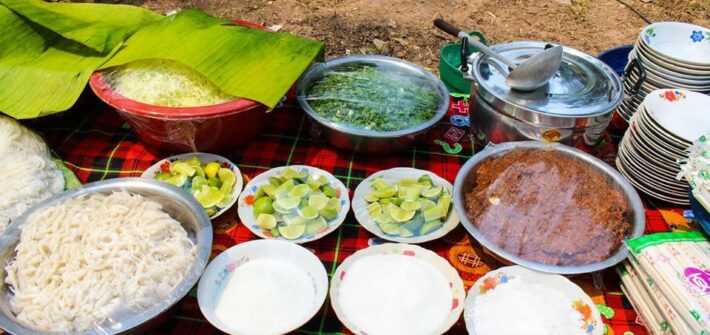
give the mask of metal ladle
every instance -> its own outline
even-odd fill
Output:
[[[545,85],[555,74],[559,68],[562,60],[563,50],[561,46],[555,46],[538,53],[518,64],[496,52],[484,44],[475,39],[451,24],[441,19],[437,19],[433,22],[436,27],[449,34],[461,38],[467,38],[468,42],[479,50],[487,55],[500,61],[512,69],[506,78],[506,84],[511,88],[522,91],[532,91]]]

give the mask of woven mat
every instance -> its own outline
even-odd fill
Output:
[[[429,138],[414,149],[395,155],[380,157],[369,157],[336,150],[319,139],[311,137],[309,121],[299,109],[287,106],[271,113],[272,119],[264,133],[250,144],[222,153],[238,165],[247,180],[273,167],[294,164],[312,165],[331,172],[353,191],[360,181],[379,170],[402,166],[429,170],[452,182],[459,168],[472,154],[467,124],[468,106],[464,98],[453,99],[449,113],[430,133]],[[169,154],[155,151],[138,140],[125,123],[108,107],[91,99],[76,110],[66,113],[62,117],[28,124],[44,133],[49,145],[74,172],[83,183],[112,178],[139,176],[143,170]],[[573,278],[599,305],[609,334],[647,334],[645,328],[619,289],[617,276],[612,269],[601,273],[583,275]],[[421,245],[449,260],[459,272],[467,288],[487,272],[501,265],[483,252],[478,244],[460,227],[441,239]],[[342,261],[357,250],[382,242],[360,227],[351,212],[341,227],[323,239],[306,244],[322,261],[331,276]],[[220,334],[204,318],[199,310],[194,289],[176,307],[168,319],[152,334]],[[236,244],[257,238],[240,224],[234,208],[214,222],[215,233],[213,256]],[[647,209],[647,233],[688,228],[690,223],[683,216],[683,209]],[[300,334],[350,334],[336,318],[328,300],[316,316],[295,333]],[[615,150],[611,141],[593,152],[607,161],[612,161]],[[464,322],[462,318],[448,334],[466,334]]]

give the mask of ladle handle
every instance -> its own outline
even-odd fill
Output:
[[[517,64],[499,54],[484,44],[473,38],[466,33],[446,21],[442,19],[435,19],[434,26],[451,35],[460,38],[467,38],[468,42],[482,52],[502,62],[513,69],[517,68]]]

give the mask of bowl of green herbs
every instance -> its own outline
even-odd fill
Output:
[[[435,76],[419,66],[396,58],[373,55],[354,55],[337,58],[312,66],[304,75],[298,83],[298,102],[313,122],[314,137],[324,138],[338,148],[369,154],[385,154],[409,148],[446,114],[449,104],[448,92],[444,84]]]

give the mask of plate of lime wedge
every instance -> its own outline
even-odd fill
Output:
[[[192,152],[168,157],[156,163],[144,171],[141,177],[159,180],[181,188],[195,197],[205,210],[210,219],[214,219],[222,214],[235,204],[243,186],[243,177],[238,167],[228,159],[218,155],[208,153]]]
[[[344,221],[350,206],[348,190],[342,182],[326,171],[314,167],[301,165],[273,168],[253,178],[246,186],[238,200],[238,214],[243,224],[258,237],[285,240],[300,243],[316,240],[337,229]]]
[[[356,189],[353,196],[353,211],[358,222],[368,231],[383,239],[396,242],[409,243],[421,243],[437,239],[445,235],[456,227],[459,223],[459,219],[452,207],[452,184],[446,180],[431,172],[412,168],[394,168],[376,172],[361,182]]]

